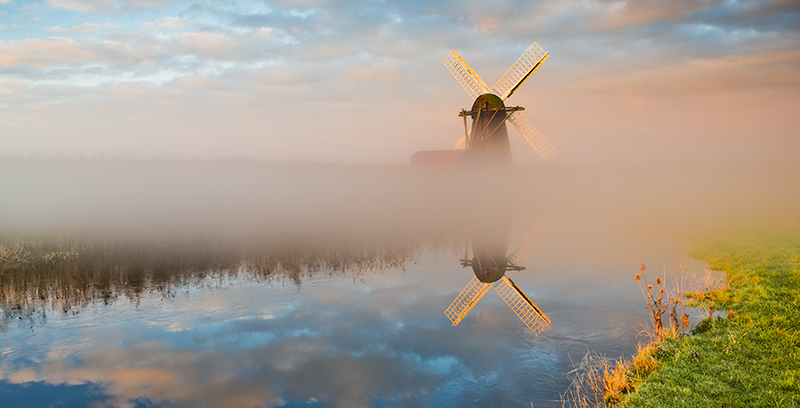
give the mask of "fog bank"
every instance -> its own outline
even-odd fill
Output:
[[[800,226],[800,189],[796,188],[800,173],[800,166],[770,166],[729,168],[699,164],[668,166],[620,165],[579,166],[561,165],[514,166],[501,171],[412,168],[408,165],[351,165],[302,162],[220,161],[133,161],[7,158],[0,161],[0,231],[6,234],[110,234],[126,236],[162,234],[200,234],[218,239],[291,236],[340,240],[346,238],[371,239],[414,235],[460,233],[504,213],[521,222],[549,214],[580,216],[584,214],[599,215],[634,228],[685,233],[724,226]]]

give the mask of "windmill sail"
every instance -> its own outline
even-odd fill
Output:
[[[454,146],[455,151],[456,150],[463,150],[467,149],[467,141],[471,133],[471,132],[467,131],[467,134],[460,139]]]
[[[455,150],[462,150],[466,149],[466,145],[467,137],[465,136],[463,136],[456,144],[454,147]]]
[[[504,277],[492,285],[495,290],[528,328],[539,334],[549,324],[550,320],[508,277]]]
[[[453,326],[457,326],[458,324],[484,295],[492,285],[481,282],[474,275],[471,280],[457,297],[450,305],[445,312],[447,316],[451,321]]]
[[[519,265],[525,261],[530,255],[553,230],[555,227],[555,222],[551,219],[547,218],[544,220],[539,222],[527,236],[522,241],[512,253],[507,257],[514,265]]]
[[[543,62],[548,58],[548,54],[534,42],[492,87],[492,92],[505,101],[539,66]]]
[[[473,100],[483,94],[490,93],[490,89],[488,87],[463,59],[454,49],[450,53],[443,63],[451,73],[467,92]]]
[[[535,150],[541,156],[545,159],[547,159],[553,155],[557,150],[548,142],[518,110],[509,116],[508,121],[512,123]]]

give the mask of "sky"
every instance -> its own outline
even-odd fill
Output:
[[[524,114],[559,151],[549,162],[573,164],[644,163],[791,164],[800,153],[800,1],[492,1],[397,1],[279,0],[275,1],[63,0],[32,1],[0,0],[0,155],[52,155],[154,158],[248,158],[355,163],[404,163],[417,150],[450,149],[465,132],[457,111],[473,103],[441,63],[454,48],[486,82],[492,85],[534,40],[549,54],[549,58],[506,103],[526,107]],[[544,163],[515,131],[509,130],[515,162]]]

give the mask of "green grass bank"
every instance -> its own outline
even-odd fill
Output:
[[[695,258],[707,261],[713,268],[726,272],[729,287],[723,291],[705,295],[705,299],[716,309],[730,311],[727,318],[707,319],[696,326],[694,335],[665,338],[651,350],[659,368],[640,378],[640,384],[626,397],[621,405],[626,408],[643,407],[800,407],[800,230],[789,233],[754,236],[746,238],[720,238],[708,244],[696,245],[691,254]]]

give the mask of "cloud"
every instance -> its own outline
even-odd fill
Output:
[[[63,32],[66,33],[82,33],[99,31],[104,30],[108,30],[120,28],[118,24],[104,23],[105,24],[86,23],[73,26],[64,28],[57,26],[46,29],[46,31],[50,32],[59,33]]]
[[[501,23],[500,24],[500,19],[496,16],[478,16],[471,19],[475,23],[475,27],[482,32],[487,32],[498,27]]]
[[[581,65],[580,60],[592,59],[592,65],[601,67],[622,59],[632,68],[655,67],[676,59],[689,60],[703,56],[710,49],[727,55],[747,53],[777,36],[754,28],[736,28],[705,21],[715,2],[682,2],[663,5],[659,2],[592,2],[562,3],[552,1],[533,6],[515,2],[504,2],[489,13],[478,3],[468,3],[465,7],[448,10],[447,5],[431,8],[420,4],[390,3],[382,7],[334,2],[312,8],[310,3],[271,6],[267,11],[209,4],[195,5],[181,17],[169,16],[141,24],[139,33],[115,30],[105,35],[104,41],[52,39],[28,39],[0,44],[0,59],[7,65],[29,65],[35,67],[97,63],[106,64],[107,78],[142,80],[142,75],[119,74],[153,70],[141,64],[156,64],[164,70],[179,71],[181,76],[229,73],[228,79],[239,80],[256,77],[240,74],[256,66],[291,65],[292,76],[303,79],[328,78],[355,85],[363,82],[418,77],[422,63],[429,64],[428,58],[440,59],[447,48],[458,48],[479,65],[497,59],[496,53],[513,45],[521,51],[533,36],[528,34],[524,43],[504,38],[521,36],[521,30],[540,31],[539,42],[566,64]],[[55,27],[50,31],[75,33],[111,30],[119,25],[86,23],[65,28]],[[462,48],[447,39],[463,29],[484,33]],[[208,17],[217,18],[218,24],[199,23]],[[169,29],[172,33],[152,35],[146,33]],[[47,45],[57,43],[64,47],[62,52]],[[652,23],[674,21],[669,27]],[[508,44],[504,49],[494,46],[499,41]],[[518,54],[514,52],[504,57],[512,61]],[[630,58],[633,51],[645,57]],[[262,75],[268,82],[271,75]]]
[[[224,33],[206,32],[186,32],[173,35],[175,40],[179,46],[182,54],[192,54],[203,57],[219,60],[242,60],[241,54],[237,55],[235,51],[241,45],[241,41],[236,39],[229,35]]]
[[[122,10],[137,9],[158,8],[166,4],[168,0],[129,0],[122,2],[115,0],[48,0],[48,4],[55,8],[60,9],[94,14],[97,13],[105,13],[114,12]]]
[[[622,71],[618,74],[602,78],[593,78],[575,82],[575,88],[594,92],[627,93],[635,92],[643,95],[664,94],[707,94],[724,93],[739,90],[757,88],[779,88],[800,90],[800,50],[757,55],[702,59],[634,71]]]
[[[618,29],[628,27],[646,25],[656,22],[677,22],[689,13],[699,10],[717,6],[723,2],[719,0],[682,0],[665,2],[657,0],[623,0],[610,2],[596,2],[601,12],[596,15],[597,21],[601,27]]]
[[[186,18],[177,17],[171,16],[160,18],[153,22],[142,23],[141,30],[175,29],[181,28],[190,24],[191,20]]]
[[[129,45],[114,41],[90,39],[72,39],[60,37],[53,37],[44,39],[27,39],[15,42],[6,42],[0,43],[0,64],[7,66],[17,66],[22,65],[34,67],[50,67],[67,66],[75,64],[106,63],[113,64],[145,59],[153,56],[147,47],[134,48]]]

